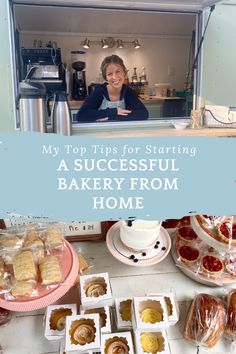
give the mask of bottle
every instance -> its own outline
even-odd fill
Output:
[[[67,136],[71,135],[71,123],[72,121],[70,108],[67,99],[67,94],[64,92],[55,92],[54,94],[54,98],[51,115],[52,116],[53,130],[54,133],[62,135],[67,135]]]

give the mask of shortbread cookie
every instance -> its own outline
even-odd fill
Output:
[[[56,256],[46,256],[40,263],[39,265],[42,282],[42,284],[47,285],[53,284],[58,282],[61,281],[62,277],[61,273],[60,266],[58,259]]]
[[[13,260],[13,266],[14,276],[16,280],[21,281],[32,280],[36,279],[37,272],[36,270],[36,266],[34,261],[32,252],[27,250],[21,252],[17,254],[16,255]]]
[[[29,296],[31,295],[34,288],[34,286],[32,282],[26,281],[18,281],[20,282],[16,282],[16,283],[13,287],[11,292],[13,296],[18,297]]]

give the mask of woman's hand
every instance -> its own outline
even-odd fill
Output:
[[[122,116],[126,116],[133,111],[130,110],[124,109],[123,109],[119,107],[117,109],[117,114]]]
[[[96,120],[96,122],[103,122],[108,121],[108,117],[104,118],[101,118]]]

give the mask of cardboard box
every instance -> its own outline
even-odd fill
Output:
[[[45,333],[44,331],[45,337],[49,340],[61,340],[65,333],[65,328],[66,322],[65,317],[66,313],[68,316],[77,314],[77,305],[75,304],[60,304],[56,305],[51,305],[47,307],[45,317]]]
[[[99,315],[97,314],[90,314],[88,315],[83,315],[71,316],[66,318],[65,347],[65,349],[66,353],[72,351],[78,351],[81,353],[86,353],[90,351],[95,351],[100,350],[100,324]],[[90,326],[94,329],[94,334],[95,334],[93,339],[89,344],[89,342],[81,344],[77,341],[74,344],[72,341],[72,332],[74,333],[76,328],[77,328],[83,324],[83,323]]]
[[[89,313],[98,313],[102,311],[102,318],[100,314],[100,323],[101,333],[111,333],[111,323],[110,308],[107,306],[103,307],[94,309],[89,309],[85,310],[81,308],[80,313],[83,314],[87,314],[87,311],[89,311]],[[105,325],[103,326],[102,327],[103,321],[105,321]]]
[[[129,304],[130,306],[130,315],[131,315],[133,303],[133,299],[131,298],[124,297],[122,298],[115,298],[115,303],[116,317],[116,321],[117,327],[119,330],[126,329],[132,329],[132,321],[127,319],[129,316]]]
[[[101,351],[100,350],[84,352],[81,352],[81,350],[66,351],[65,348],[65,338],[62,338],[64,339],[60,341],[59,350],[59,354],[82,354],[80,353],[85,354],[101,354]]]
[[[170,325],[173,325],[177,323],[179,319],[179,307],[177,302],[176,297],[174,292],[168,292],[170,293],[154,294],[149,294],[146,296],[151,296],[155,297],[156,296],[163,296],[166,306],[168,318],[168,321]]]
[[[107,348],[107,346],[112,345],[112,343],[116,342],[117,344],[117,346],[119,342],[122,349],[122,345],[123,346],[127,347],[128,345],[129,350],[128,354],[134,354],[134,350],[133,343],[131,335],[131,332],[118,332],[120,333],[102,334],[101,337],[101,353],[105,353],[105,351]],[[118,353],[118,349],[116,352]]]
[[[158,350],[156,352],[159,354],[170,354],[169,344],[168,341],[167,336],[165,331],[160,331],[154,332],[156,331],[148,332],[143,331],[137,330],[139,331],[135,331],[134,337],[135,341],[135,349],[136,349],[135,353],[138,354],[142,354],[149,353],[148,349],[149,349],[151,354],[151,349],[150,347],[146,347],[144,352],[141,342],[141,336],[146,334],[147,332],[147,336],[151,335],[153,337],[151,338],[156,337]],[[152,343],[152,345],[156,345],[155,344],[154,340],[150,341],[147,342]]]
[[[157,296],[153,297],[147,296],[149,297],[133,297],[133,309],[132,320],[134,329],[146,330],[153,331],[162,330],[168,328],[169,326],[167,311],[165,302],[163,296]]]
[[[98,274],[82,275],[81,274],[80,281],[81,300],[82,306],[81,304],[83,310],[101,307],[111,306],[113,305],[113,301],[111,288],[108,273],[96,273]],[[97,296],[100,290],[102,290],[103,294]],[[92,293],[95,296],[91,296]]]

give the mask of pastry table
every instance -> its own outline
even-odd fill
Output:
[[[128,266],[115,259],[109,252],[104,241],[87,241],[73,243],[73,247],[81,252],[88,262],[90,266],[89,273],[108,272],[110,279],[113,293],[113,297],[134,296],[139,296],[148,293],[160,293],[164,292],[175,291],[180,309],[180,319],[178,323],[167,330],[171,354],[196,354],[196,347],[192,345],[184,339],[182,337],[183,328],[188,308],[192,299],[197,293],[202,292],[217,295],[224,295],[226,291],[224,288],[212,288],[195,282],[184,275],[175,265],[170,254],[169,254],[165,260],[158,264],[143,268],[132,266]],[[44,336],[44,332],[43,321],[45,309],[41,309],[33,312],[13,312],[12,317],[9,323],[0,327],[0,354],[59,354],[60,347],[60,343],[56,341],[48,341]],[[211,352],[213,354],[221,354],[229,352],[229,341],[221,339]],[[77,288],[73,287],[59,303],[70,303],[75,302],[78,294]]]

